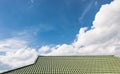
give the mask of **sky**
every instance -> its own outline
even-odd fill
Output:
[[[58,56],[79,55],[113,55],[120,56],[120,31],[119,33],[120,25],[120,20],[119,22],[120,17],[119,12],[120,14],[120,0],[113,0],[115,1],[109,0],[0,0],[0,72],[6,71],[9,70],[16,68],[34,63],[38,55],[51,56]]]
[[[25,40],[29,41],[29,44],[34,47],[40,47],[43,45],[49,45],[53,44],[53,45],[66,43],[67,44],[71,44],[69,43],[73,42],[76,37],[76,35],[81,27],[88,27],[90,28],[94,19],[95,15],[98,11],[100,8],[102,4],[109,3],[112,1],[110,0],[101,0],[103,1],[97,0],[56,0],[51,0],[53,1],[45,0],[11,0],[13,1],[7,0],[0,0],[0,40],[16,37]]]

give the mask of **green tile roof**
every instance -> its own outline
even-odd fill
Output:
[[[39,56],[36,62],[32,65],[31,65],[17,69],[6,72],[4,73],[7,74],[120,74],[120,58],[119,58],[112,56]]]

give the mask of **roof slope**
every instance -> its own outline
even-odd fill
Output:
[[[42,57],[39,56],[35,64],[21,68],[14,70],[10,70],[12,71],[5,72],[5,74],[120,74],[120,58],[119,58],[112,56],[46,56],[44,57],[40,56]]]

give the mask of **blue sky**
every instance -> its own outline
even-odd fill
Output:
[[[120,16],[120,0],[113,0],[115,1],[109,0],[0,0],[0,73],[4,71],[9,70],[23,66],[34,63],[34,62],[38,55],[52,56],[77,55],[112,55],[119,56],[120,58],[120,30],[119,32],[120,26],[120,20],[119,22]]]
[[[53,44],[54,45],[66,43],[67,44],[73,42],[76,37],[76,34],[78,34],[80,28],[85,27],[86,27],[90,28],[92,25],[92,23],[96,14],[102,5],[111,2],[111,0],[0,0],[0,40],[4,40],[5,39],[14,37],[29,41],[29,43],[30,45],[35,47],[45,45],[49,45]]]

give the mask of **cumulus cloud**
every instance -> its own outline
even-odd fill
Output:
[[[3,40],[4,41],[0,41],[0,72],[4,72],[3,71],[12,69],[26,65],[34,63],[35,59],[37,58],[37,54],[39,53],[41,55],[49,55],[53,56],[66,55],[113,55],[120,56],[119,54],[120,52],[120,30],[119,32],[120,26],[120,20],[119,22],[120,16],[120,0],[115,0],[109,4],[102,5],[102,6],[99,11],[96,15],[90,30],[87,29],[87,27],[82,28],[81,27],[79,32],[77,35],[76,39],[70,44],[65,44],[53,46],[48,46],[48,45],[40,47],[38,51],[38,52],[34,49],[29,47],[28,46],[27,42],[20,39],[15,39],[15,38]]]
[[[1,41],[0,42],[0,52],[5,54],[1,55],[0,56],[0,72],[2,72],[8,70],[9,70],[20,67],[34,63],[34,61],[35,61],[37,57],[37,53],[36,50],[31,48],[27,47],[27,42],[22,40],[11,38],[13,39],[9,39]]]
[[[77,33],[77,38],[70,44],[65,44],[59,45],[52,47],[48,46],[44,46],[39,49],[39,53],[42,55],[112,55],[117,54],[117,55],[119,54],[115,52],[118,52],[120,49],[119,50],[120,42],[120,30],[119,32],[120,26],[120,20],[119,22],[120,16],[120,0],[115,0],[109,4],[102,5],[102,6],[96,15],[94,21],[93,20],[93,25],[89,31],[87,28],[88,27],[81,28],[78,34]]]

